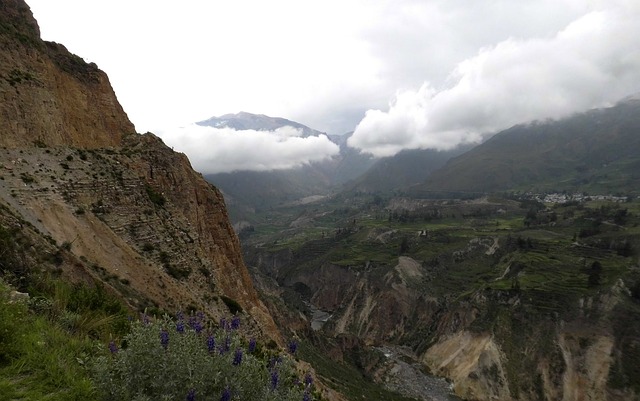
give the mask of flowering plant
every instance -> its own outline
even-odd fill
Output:
[[[100,358],[94,366],[95,382],[105,401],[120,400],[142,401],[153,400],[199,401],[204,400],[217,401],[221,400],[294,401],[310,400],[310,388],[312,381],[309,374],[300,378],[291,358],[286,355],[267,355],[256,352],[256,340],[245,341],[237,332],[241,321],[237,316],[219,325],[207,325],[201,313],[186,319],[180,313],[175,321],[167,316],[155,321],[147,320],[133,323],[131,331],[118,346],[113,340],[108,347],[111,353]]]

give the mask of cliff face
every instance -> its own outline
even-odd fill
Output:
[[[39,36],[39,28],[28,7],[22,0],[6,0],[0,6],[0,48],[2,52],[0,63],[0,130],[3,134],[0,138],[0,146],[9,147],[34,146],[70,146],[86,148],[98,148],[119,145],[124,134],[136,132],[134,127],[118,102],[107,77],[95,64],[87,64],[79,57],[70,53],[60,44],[42,41]]]
[[[192,169],[186,156],[174,152],[152,134],[138,135],[120,106],[104,72],[67,51],[62,45],[41,42],[36,22],[24,1],[10,0],[0,4],[0,131],[0,203],[4,222],[16,220],[33,227],[35,232],[71,255],[56,268],[71,280],[91,278],[105,282],[135,309],[171,312],[196,308],[216,317],[240,310],[247,311],[250,329],[279,341],[279,333],[265,306],[259,300],[241,256],[239,242],[230,225],[223,199],[219,191]]]

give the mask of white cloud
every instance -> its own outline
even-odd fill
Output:
[[[429,83],[423,83],[419,89],[398,92],[386,111],[369,110],[349,141],[349,145],[378,156],[391,156],[403,149],[420,148],[449,149],[459,144],[479,141],[482,135],[535,119],[559,118],[575,112],[611,104],[623,97],[640,90],[640,23],[640,4],[621,0],[616,7],[587,13],[553,36],[530,39],[507,39],[494,46],[481,49],[478,54],[459,63],[449,78],[451,86],[439,91],[432,88]]]
[[[229,128],[218,128],[202,126],[194,124],[183,127],[162,131],[158,133],[167,144],[175,149],[188,155],[195,170],[208,174],[246,170],[263,171],[292,168],[328,158],[339,153],[339,148],[325,136],[300,137],[302,131],[289,126],[282,127],[274,131],[236,130]]]
[[[184,6],[161,0],[27,0],[38,20],[44,38],[64,43],[68,48],[106,71],[124,108],[140,132],[160,130],[242,110],[290,119],[331,134],[340,134],[353,130],[368,109],[385,109],[395,93],[419,95],[424,84],[437,94],[456,85],[461,76],[451,74],[461,60],[474,60],[482,48],[484,53],[510,41],[519,46],[538,41],[553,43],[556,34],[571,22],[592,11],[621,7],[637,18],[637,0],[494,0],[488,1],[444,0],[327,0],[320,2],[303,2],[296,0],[193,1]],[[629,35],[621,28],[623,39]]]

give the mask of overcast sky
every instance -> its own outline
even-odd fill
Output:
[[[243,111],[287,118],[334,135],[356,130],[349,144],[378,156],[390,156],[405,148],[449,149],[460,143],[480,141],[483,134],[535,119],[556,118],[587,109],[609,105],[623,97],[640,91],[640,2],[636,0],[276,0],[195,1],[133,0],[27,0],[40,26],[44,39],[63,43],[71,51],[96,64],[108,74],[119,99],[139,132],[159,132],[166,142],[187,153],[200,171],[221,171],[231,165],[249,169],[283,168],[334,154],[337,150],[322,138],[301,140],[277,133],[248,132],[235,139],[233,133],[199,129],[189,124],[215,116]],[[220,156],[210,152],[213,144],[236,151],[236,159],[218,163]],[[241,163],[247,159],[261,160],[259,164]],[[250,143],[262,143],[266,152]]]

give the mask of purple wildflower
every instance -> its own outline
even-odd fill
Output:
[[[240,317],[236,315],[235,314],[231,321],[230,326],[231,330],[238,330],[240,326]]]
[[[118,352],[118,348],[115,342],[115,341],[111,340],[108,346],[108,347],[111,354],[115,354]]]
[[[160,335],[160,340],[162,347],[166,350],[168,346],[169,342],[169,333],[164,329],[162,329]]]
[[[302,401],[311,401],[312,399],[310,393],[307,391],[305,391],[303,397]]]
[[[304,381],[303,381],[306,387],[309,387],[313,385],[313,381],[314,381],[312,376],[309,372],[305,374]]]
[[[178,333],[184,333],[185,328],[184,326],[184,322],[181,320],[179,320],[176,324],[176,329]]]
[[[213,335],[209,335],[207,339],[207,348],[210,353],[214,351],[215,349],[216,344],[215,343],[215,339]]]
[[[255,351],[256,347],[256,340],[253,338],[252,337],[249,341],[248,350],[249,353],[253,353]]]
[[[225,317],[222,317],[220,320],[220,328],[224,330],[227,329],[227,321]]]
[[[232,364],[235,366],[239,366],[242,362],[242,360],[243,354],[241,349],[239,347],[235,352],[233,362]]]
[[[271,389],[274,390],[276,389],[278,385],[279,379],[278,371],[277,370],[273,370],[271,373],[271,379],[270,381],[271,385]]]
[[[204,315],[200,312],[194,316],[191,316],[189,320],[189,327],[197,333],[201,332],[203,328],[203,321]]]
[[[230,401],[231,399],[231,393],[229,388],[227,386],[224,390],[220,399],[220,401]]]
[[[196,397],[195,399],[196,390],[194,389],[190,389],[187,395],[186,400],[187,401],[195,401]]]
[[[142,313],[142,321],[144,325],[148,325],[150,322],[150,320],[147,314],[146,313]]]
[[[298,344],[296,340],[292,340],[288,345],[288,350],[293,356],[296,352],[298,347]]]

